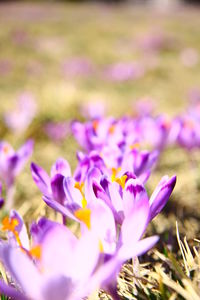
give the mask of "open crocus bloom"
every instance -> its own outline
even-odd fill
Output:
[[[92,221],[91,229],[83,231],[81,238],[77,239],[68,228],[62,225],[48,220],[44,218],[40,219],[38,223],[34,223],[31,228],[31,233],[33,241],[33,247],[29,250],[23,248],[19,236],[16,240],[16,244],[9,242],[1,242],[0,247],[0,259],[6,270],[10,275],[15,284],[9,285],[0,280],[1,292],[15,299],[51,300],[55,299],[62,300],[77,300],[88,295],[94,290],[98,288],[103,287],[108,290],[115,280],[122,263],[133,256],[139,255],[145,252],[154,245],[158,238],[153,237],[139,241],[145,228],[148,214],[148,201],[139,206],[134,208],[137,215],[133,215],[123,224],[118,245],[114,250],[112,255],[105,256],[99,235],[103,231],[112,224],[105,225],[105,212],[100,211],[100,224],[98,229]],[[13,214],[12,221],[12,228],[17,227],[19,224]],[[101,227],[104,218],[104,228]],[[108,239],[107,244],[111,242]],[[109,220],[107,213],[106,218]],[[131,233],[131,240],[129,237]]]
[[[133,174],[127,172],[122,176],[113,178],[112,182],[105,176],[101,177],[100,181],[96,180],[95,178],[91,179],[91,184],[93,187],[93,192],[97,199],[102,199],[111,209],[114,215],[116,222],[120,224],[132,208],[134,204],[143,200],[144,199],[148,199],[150,207],[149,221],[155,217],[163,208],[167,202],[174,188],[176,181],[176,176],[171,177],[165,176],[163,177],[149,200],[147,193],[141,181]]]
[[[50,176],[39,166],[34,163],[31,164],[31,171],[33,179],[41,192],[46,196],[51,199],[53,199],[59,203],[63,205],[65,198],[63,186],[63,181],[65,177],[67,177],[71,176],[71,170],[69,165],[67,161],[61,158],[59,158],[52,167],[51,170],[51,174]]]
[[[34,243],[37,242],[37,245],[40,249],[39,255],[33,258],[30,254],[19,247],[15,247],[8,243],[1,243],[0,248],[0,259],[4,266],[11,276],[15,283],[16,288],[5,285],[2,281],[0,284],[1,292],[11,297],[15,295],[14,299],[26,299],[43,300],[56,299],[60,300],[71,299],[79,299],[84,296],[86,296],[89,289],[88,285],[93,272],[97,264],[99,255],[98,242],[92,234],[85,235],[79,241],[65,226],[43,219],[32,228],[32,232]]]

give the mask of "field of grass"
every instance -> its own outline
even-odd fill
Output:
[[[62,143],[55,143],[46,136],[43,128],[46,121],[70,121],[74,119],[83,120],[80,110],[81,105],[90,101],[102,100],[106,103],[109,116],[135,115],[133,105],[139,98],[150,97],[155,104],[155,114],[164,113],[174,116],[185,111],[188,105],[188,94],[194,88],[200,88],[200,8],[184,8],[164,14],[153,11],[146,7],[142,8],[129,5],[108,6],[104,4],[26,3],[0,3],[0,139],[9,141],[16,150],[27,138],[33,138],[35,142],[34,151],[31,160],[48,170],[58,157],[68,158],[73,170],[76,165],[76,150],[80,148],[70,134]],[[123,299],[184,299],[193,300],[200,299],[199,283],[200,277],[199,243],[200,223],[200,156],[198,151],[189,154],[183,149],[174,147],[163,152],[158,166],[150,178],[147,185],[149,192],[153,190],[161,176],[177,174],[177,184],[168,204],[163,211],[149,226],[147,234],[160,234],[160,241],[154,249],[140,259],[141,264],[134,273],[131,263],[124,266],[119,279],[119,292]],[[15,206],[24,217],[27,224],[39,216],[50,215],[55,219],[60,219],[42,202],[40,193],[32,180],[29,163],[17,179]],[[13,134],[4,124],[4,114],[15,106],[18,98],[24,92],[31,93],[37,104],[37,114],[30,126],[23,134]],[[108,66],[120,62],[136,62],[144,68],[144,74],[135,79],[116,81],[108,79],[105,74]],[[142,49],[140,45],[142,38],[154,35],[160,35],[163,45],[157,50]],[[70,73],[68,64],[71,59],[81,59],[86,61],[86,71],[82,71],[78,74]],[[188,67],[183,61],[183,51],[192,48],[197,56],[197,62]],[[177,241],[176,220],[181,240],[186,236],[185,247],[185,261]],[[107,299],[102,292],[99,299]],[[134,296],[136,285],[138,294]]]

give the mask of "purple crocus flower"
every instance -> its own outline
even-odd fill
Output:
[[[83,148],[88,151],[95,150],[100,151],[103,146],[107,144],[113,144],[117,145],[122,143],[124,139],[124,131],[125,123],[123,119],[117,120],[111,117],[108,118],[96,119],[85,123],[85,124],[78,121],[73,121],[71,127],[73,135],[81,146]]]
[[[2,230],[7,232],[7,237],[10,244],[14,246],[19,247],[27,251],[30,249],[30,244],[28,234],[26,228],[26,227],[22,218],[17,211],[13,210],[11,210],[9,214],[10,215],[3,218],[2,225],[3,225]]]
[[[31,123],[36,114],[37,110],[37,106],[34,98],[33,95],[27,92],[23,92],[19,97],[17,101],[17,104],[14,110],[7,112],[4,116],[5,123],[7,127],[13,131],[15,133],[23,133],[28,127]]]
[[[117,82],[121,82],[129,80],[134,80],[142,77],[143,76],[144,76],[145,71],[144,66],[141,65],[141,64],[134,62],[126,63],[128,62],[120,62],[107,67],[108,68],[104,71],[105,73],[105,78],[112,81]]]
[[[98,241],[93,235],[89,233],[78,240],[65,226],[43,219],[32,229],[33,239],[33,246],[32,251],[21,251],[20,247],[15,247],[8,243],[1,243],[0,248],[0,259],[6,269],[17,286],[16,290],[13,286],[4,284],[1,280],[0,284],[1,290],[5,295],[11,296],[15,295],[14,299],[19,299],[48,300],[52,299],[65,300],[77,300],[87,295],[89,288],[89,283],[98,261],[99,253]],[[37,255],[33,256],[36,252],[33,249],[37,249]]]
[[[117,223],[121,224],[128,214],[136,202],[140,201],[142,199],[148,199],[150,206],[149,221],[155,217],[163,208],[167,202],[174,188],[176,181],[176,176],[171,177],[165,176],[163,177],[152,195],[149,199],[145,188],[140,180],[130,173],[126,173],[121,177],[115,177],[112,182],[108,180],[108,178],[104,176],[101,177],[100,182],[96,179],[91,179],[90,183],[93,187],[93,191],[97,199],[101,199],[109,206],[113,213]]]
[[[191,150],[200,147],[200,124],[198,119],[195,115],[187,114],[189,115],[184,115],[177,118],[176,119],[174,122],[176,122],[176,125],[179,129],[177,136],[176,142],[182,147],[190,151]]]
[[[82,114],[85,118],[88,118],[94,120],[100,119],[104,117],[106,109],[106,105],[104,101],[98,100],[94,99],[96,100],[90,101],[92,102],[85,103],[81,106],[81,110]]]
[[[61,158],[59,158],[52,167],[51,170],[51,174],[50,176],[39,166],[34,163],[31,164],[31,171],[33,179],[36,184],[41,192],[46,196],[52,198],[59,203],[63,205],[65,198],[63,186],[63,181],[65,177],[70,177],[71,175],[71,170],[69,165],[67,161]]]
[[[20,173],[24,166],[27,161],[31,155],[33,150],[33,140],[29,140],[15,152],[11,145],[4,141],[0,142],[0,178],[5,185],[6,187],[6,207],[9,208],[11,207],[13,200],[13,192],[14,183],[16,176]]]
[[[186,48],[182,50],[180,54],[180,58],[182,63],[185,67],[187,67],[191,68],[197,65],[199,61],[199,54],[197,50],[193,48]]]
[[[44,129],[45,133],[47,134],[50,139],[57,143],[62,142],[66,137],[69,133],[70,128],[69,127],[69,123],[67,122],[49,122],[45,124]]]
[[[63,64],[63,71],[64,75],[71,78],[87,76],[93,73],[94,69],[92,62],[87,58],[81,57],[75,57],[65,61]]]
[[[12,285],[0,281],[1,292],[8,296],[18,299],[49,300],[53,299],[64,300],[77,300],[89,295],[92,291],[102,287],[109,291],[115,282],[118,273],[123,262],[132,257],[137,256],[145,252],[149,249],[157,242],[158,238],[154,237],[149,238],[139,241],[146,227],[146,222],[149,210],[148,202],[143,202],[143,204],[134,208],[134,212],[138,213],[137,217],[131,212],[130,216],[122,226],[120,237],[119,247],[113,254],[106,258],[102,248],[98,233],[103,231],[100,226],[97,233],[96,227],[84,232],[79,240],[76,238],[69,229],[62,225],[48,220],[44,218],[40,219],[38,223],[32,224],[31,233],[33,240],[33,247],[28,251],[21,251],[20,247],[16,247],[9,243],[3,242],[0,245],[0,259],[8,273],[9,273],[17,288]],[[105,230],[105,222],[104,218],[100,218],[102,224]],[[132,238],[128,238],[130,233]]]

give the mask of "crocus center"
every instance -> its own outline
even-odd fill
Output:
[[[75,188],[79,190],[82,196],[82,201],[81,201],[83,209],[84,207],[85,209],[87,205],[87,201],[84,194],[83,190],[84,186],[84,182],[83,181],[82,183],[76,182],[74,186]]]
[[[14,218],[10,218],[7,216],[3,219],[2,224],[2,230],[4,231],[8,231],[12,232],[15,238],[17,243],[22,251],[26,253],[31,257],[33,258],[40,259],[41,257],[41,247],[38,245],[32,248],[30,249],[32,250],[28,250],[24,248],[20,239],[18,231],[17,232],[16,228],[19,224],[19,223],[18,219]]]
[[[117,182],[122,188],[123,189],[125,188],[126,178],[127,180],[127,175],[124,175],[120,177],[117,177],[118,172],[122,169],[120,168],[116,169],[114,168],[113,167],[112,172],[111,178],[112,182]]]
[[[137,142],[133,144],[132,144],[129,146],[130,150],[139,149],[140,145],[141,144]]]
[[[76,210],[74,214],[76,218],[84,223],[85,223],[85,225],[89,228],[87,229],[91,229],[91,210],[87,208],[82,208],[84,209],[78,209],[77,212]]]
[[[115,130],[115,126],[116,127],[114,124],[110,126],[109,131],[109,132],[111,135],[114,134]]]
[[[5,144],[4,146],[3,144],[2,151],[5,156],[9,156],[12,152],[13,151],[11,146],[9,144]]]
[[[12,232],[16,240],[17,244],[21,247],[22,247],[21,239],[20,241],[18,230],[17,232],[16,228],[19,224],[19,221],[15,218],[11,218],[11,220],[8,216],[4,218],[2,222],[3,227],[2,228],[3,231],[8,231]]]
[[[98,120],[94,120],[92,124],[93,129],[95,132],[96,133],[98,129],[99,125],[99,121]]]
[[[40,259],[41,257],[41,246],[39,245],[34,246],[36,247],[31,248],[30,252],[29,250],[29,254],[30,254],[32,258]]]
[[[104,253],[104,249],[103,244],[101,240],[99,240],[99,249],[100,253]]]
[[[117,168],[112,168],[112,173],[111,178],[112,182],[116,181],[117,175],[121,170],[121,167]]]

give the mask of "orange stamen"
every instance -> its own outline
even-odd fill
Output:
[[[19,221],[15,218],[11,218],[10,220],[8,216],[3,219],[2,224],[3,225],[2,230],[4,231],[8,230],[8,231],[12,232],[15,237],[16,241],[21,248],[22,246],[22,245],[19,235],[18,230],[17,232],[16,228],[19,224]]]
[[[74,186],[75,188],[79,190],[82,196],[83,197],[81,203],[82,201],[82,207],[85,208],[86,208],[87,204],[87,201],[84,194],[83,190],[84,186],[84,182],[81,183],[81,184],[78,182],[76,182]]]
[[[91,229],[91,210],[86,208],[82,208],[84,209],[79,209],[74,213],[75,217],[84,223],[85,223],[85,225],[89,228],[87,229]]]
[[[113,134],[115,130],[116,126],[114,124],[110,126],[109,131],[110,134]]]
[[[99,126],[99,121],[98,120],[94,120],[92,124],[92,126],[95,132],[96,132]]]
[[[32,257],[38,259],[42,258],[41,257],[41,247],[42,246],[38,245],[34,247],[29,251],[29,253],[31,256]]]

